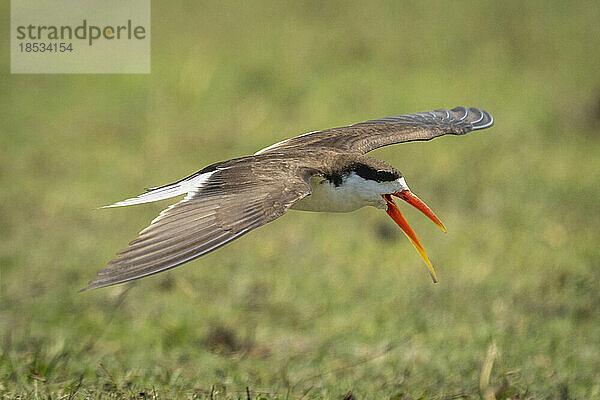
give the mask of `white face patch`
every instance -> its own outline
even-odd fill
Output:
[[[408,186],[405,181],[404,177],[401,177],[395,181],[398,182],[398,183],[401,189],[397,191],[407,190],[410,190]]]

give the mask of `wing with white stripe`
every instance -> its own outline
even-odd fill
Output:
[[[110,267],[98,272],[98,277],[90,282],[86,290],[103,287],[136,279],[172,268],[208,253],[277,218],[285,213],[291,205],[310,193],[309,178],[304,173],[288,168],[267,171],[269,165],[252,158],[244,158],[225,163],[226,167],[218,167],[180,202],[166,209],[146,228],[140,232],[139,237],[131,242],[129,247],[119,253],[117,258],[109,262]]]

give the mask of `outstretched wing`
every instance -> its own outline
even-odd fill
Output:
[[[98,272],[98,277],[90,282],[84,290],[113,285],[164,271],[208,253],[281,216],[297,201],[310,194],[309,172],[285,165],[285,161],[278,160],[279,169],[268,168],[271,161],[264,158],[250,157],[226,162],[216,166],[212,166],[179,182],[152,190],[135,198],[116,203],[115,206],[143,203],[182,194],[181,190],[189,190],[185,198],[178,203],[167,208],[146,228],[140,232],[139,237],[131,242],[129,247],[119,253],[118,257],[109,262],[110,267]]]
[[[447,134],[462,135],[474,130],[484,129],[492,126],[494,122],[493,117],[482,109],[457,107],[450,110],[444,109],[377,119],[342,127],[307,133],[275,144],[261,150],[255,154],[319,147],[334,148],[342,151],[366,153],[380,147],[393,144],[412,141],[423,141]]]

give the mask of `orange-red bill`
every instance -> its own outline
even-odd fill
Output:
[[[391,194],[402,199],[423,213],[435,223],[442,231],[446,233],[447,231],[444,225],[428,206],[414,194],[409,190],[404,190],[399,192]]]
[[[390,194],[385,194],[383,196],[387,202],[387,214],[395,221],[405,234],[419,253],[427,265],[428,266],[430,275],[434,283],[438,282],[435,270],[432,265],[423,247],[418,238],[392,199]],[[434,213],[427,208],[432,214]]]

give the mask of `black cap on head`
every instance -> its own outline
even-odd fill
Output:
[[[347,177],[350,173],[354,173],[364,179],[379,182],[389,182],[394,181],[402,177],[402,174],[397,170],[381,162],[382,165],[374,166],[360,162],[356,162],[349,164],[340,170],[324,175],[324,177],[338,187],[342,182],[343,178]]]

